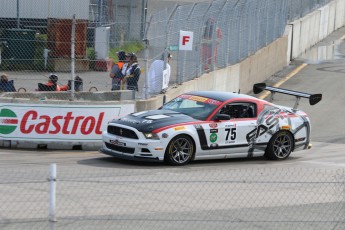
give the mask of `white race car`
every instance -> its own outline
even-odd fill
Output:
[[[268,90],[272,93],[282,93],[295,96],[297,99],[294,108],[283,107],[248,95],[227,92],[209,91],[196,91],[183,94],[170,101],[157,110],[153,110],[133,113],[123,117],[109,122],[107,129],[103,134],[103,145],[99,152],[123,159],[153,161],[165,161],[172,165],[183,165],[193,160],[264,156],[269,159],[276,160],[286,159],[292,151],[311,148],[310,135],[311,130],[310,121],[306,113],[296,108],[301,97],[308,98],[311,105],[318,103],[322,98],[322,94],[310,94],[267,86],[263,83],[254,84],[254,93],[259,93],[264,90]]]

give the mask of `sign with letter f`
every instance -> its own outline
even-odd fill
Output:
[[[184,31],[180,30],[179,45],[179,50],[193,50],[193,32],[189,31]]]

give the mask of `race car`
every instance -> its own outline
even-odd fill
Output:
[[[294,151],[311,148],[310,137],[311,128],[309,119],[306,113],[297,108],[300,98],[308,98],[311,105],[318,103],[322,98],[322,94],[310,94],[269,86],[264,83],[256,83],[253,88],[254,93],[258,93],[268,89],[271,93],[271,100],[275,93],[281,93],[297,97],[294,108],[290,108],[273,104],[272,101],[267,101],[248,95],[237,93],[213,91],[195,91],[183,94],[166,103],[160,108],[155,110],[136,112],[109,122],[107,130],[102,133],[103,145],[99,152],[123,159],[152,161],[164,161],[172,165],[184,165],[194,160],[265,156],[265,157],[272,160],[283,160],[289,157],[290,153]]]

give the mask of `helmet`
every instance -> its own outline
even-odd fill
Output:
[[[58,76],[54,74],[52,74],[49,76],[49,80],[54,83],[56,83],[58,80]]]

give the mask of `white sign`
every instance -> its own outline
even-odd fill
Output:
[[[0,103],[0,139],[11,140],[54,141],[77,141],[81,142],[94,141],[98,141],[102,140],[102,131],[106,130],[108,121],[128,114],[134,112],[135,104],[115,105],[85,106],[81,105],[33,104],[6,104]]]
[[[179,50],[193,50],[193,32],[189,31],[182,31],[181,29],[180,33],[179,44]]]

